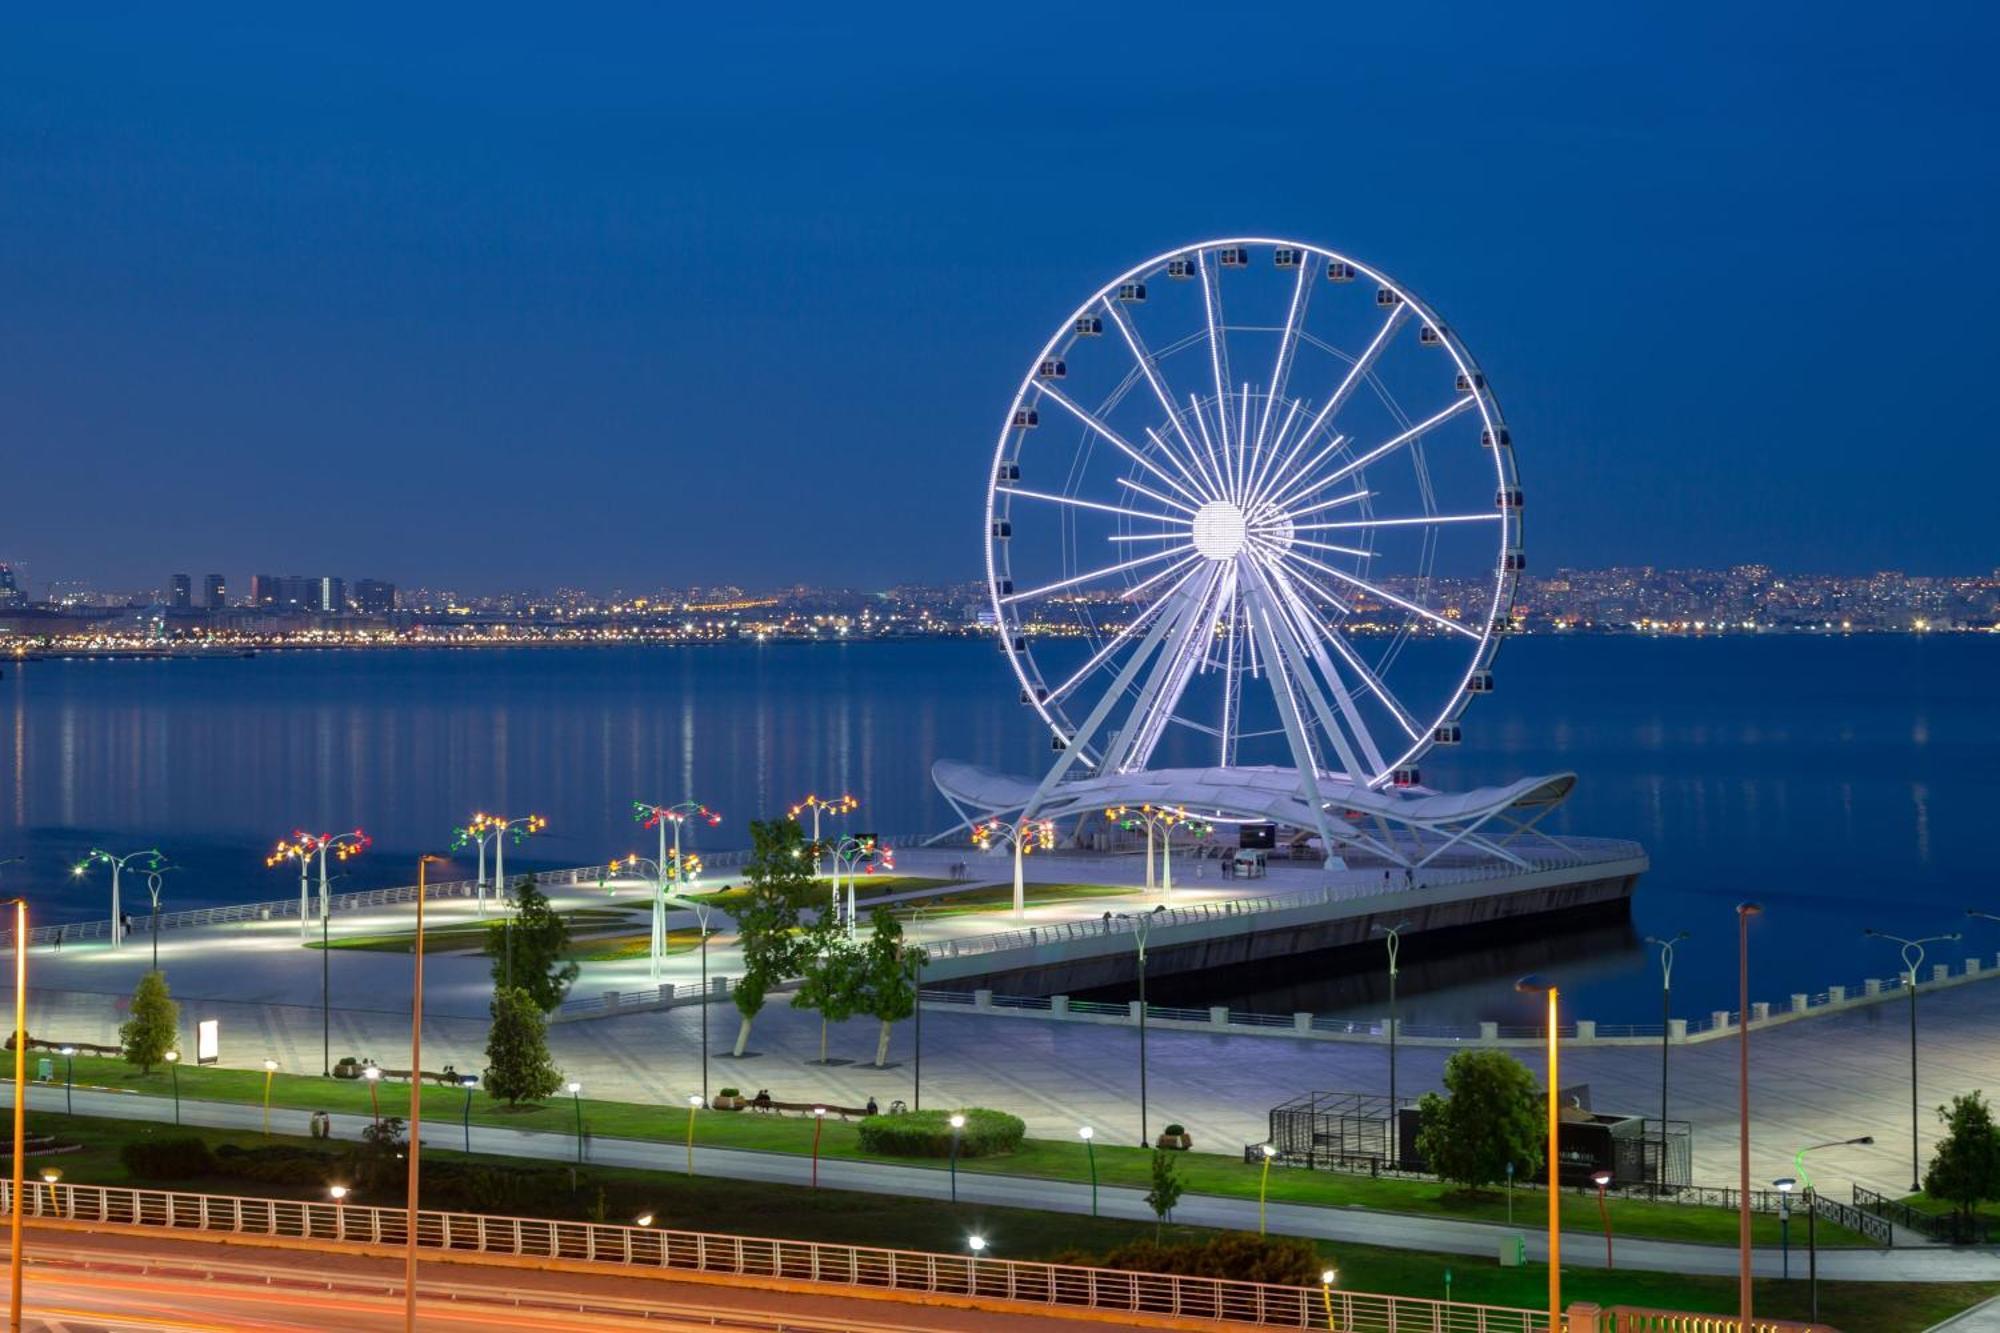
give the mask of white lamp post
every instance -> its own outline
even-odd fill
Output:
[[[814,873],[819,873],[819,857],[821,846],[821,818],[822,812],[831,817],[843,816],[857,810],[860,803],[852,794],[844,794],[835,798],[822,798],[810,793],[805,799],[790,808],[787,815],[796,822],[800,819],[802,812],[810,811],[812,823],[812,842],[814,850]]]
[[[113,949],[122,948],[124,932],[120,882],[123,868],[136,861],[143,861],[143,868],[149,871],[159,871],[165,864],[164,854],[157,848],[145,849],[121,856],[99,849],[94,848],[71,869],[75,877],[83,878],[92,863],[100,862],[111,866],[111,939]]]
[[[1013,855],[1013,894],[1014,916],[1017,921],[1025,919],[1025,900],[1023,860],[1026,855],[1038,848],[1046,850],[1054,848],[1055,839],[1054,820],[1048,819],[1026,818],[1014,823],[1005,822],[995,817],[975,827],[972,836],[974,846],[984,851],[1002,843],[1010,845]]]
[[[863,873],[872,875],[878,868],[894,870],[894,850],[871,835],[842,837],[833,849],[834,872],[832,909],[838,919],[841,908],[841,891],[843,874],[846,882],[846,906],[845,921],[849,938],[856,936],[855,868],[859,866]]]
[[[344,861],[359,854],[372,844],[372,838],[359,828],[336,834],[312,834],[296,829],[290,841],[280,840],[266,860],[267,866],[275,866],[286,860],[296,860],[300,866],[300,926],[302,939],[308,938],[308,922],[311,914],[308,899],[308,863],[316,858],[318,866],[318,910],[322,921],[330,914],[327,859],[330,850],[337,860]]]

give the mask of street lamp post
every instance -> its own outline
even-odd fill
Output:
[[[422,1087],[421,1028],[424,1004],[424,967],[425,923],[424,919],[428,865],[443,862],[443,857],[431,854],[419,856],[413,959],[413,1000],[411,1038],[410,1101],[408,1156],[405,1267],[405,1333],[415,1333],[417,1298],[417,1247],[419,1216],[419,1170]]]
[[[956,1174],[956,1166],[959,1154],[961,1134],[966,1122],[965,1116],[961,1113],[955,1113],[949,1117],[949,1125],[951,1129],[951,1136],[949,1162],[950,1182],[950,1198],[953,1203],[957,1203]]]
[[[1053,848],[1055,841],[1054,821],[1049,819],[1026,818],[1014,823],[1005,822],[996,817],[976,826],[972,833],[972,844],[983,852],[1001,844],[1010,846],[1012,851],[1014,919],[1018,922],[1025,917],[1024,858],[1037,848],[1045,850]]]
[[[604,887],[609,877],[623,871],[635,872],[649,883],[651,930],[649,952],[651,980],[656,983],[661,979],[669,935],[666,923],[667,910],[670,904],[692,907],[705,923],[705,908],[674,892],[670,887],[698,875],[702,867],[700,858],[694,854],[674,851],[670,861],[660,861],[631,854],[624,858],[611,861],[606,867],[606,878],[600,880],[600,887]]]
[[[1091,1181],[1092,1196],[1092,1216],[1096,1218],[1099,1214],[1099,1201],[1098,1178],[1094,1155],[1094,1129],[1089,1126],[1084,1126],[1079,1129],[1079,1134],[1085,1144]]]
[[[171,867],[163,865],[146,870],[145,875],[150,903],[151,969],[158,971],[158,951],[162,877]]]
[[[25,1215],[24,1207],[26,1146],[25,1137],[26,1115],[25,1110],[27,1031],[27,959],[29,935],[29,915],[26,900],[18,897],[11,900],[14,911],[14,965],[15,999],[13,1129],[11,1178],[10,1277],[10,1331],[17,1333],[22,1329]]]
[[[812,1151],[811,1187],[816,1190],[818,1171],[821,1134],[826,1112],[824,1106],[815,1106],[812,1112],[814,1119],[814,1133]]]
[[[927,951],[918,943],[910,946],[911,961],[914,972],[913,1020],[913,1109],[921,1111],[922,999],[923,969],[927,961]],[[911,937],[915,938],[920,930],[925,905],[918,903],[913,906]]]
[[[1262,1165],[1260,1175],[1259,1200],[1259,1236],[1267,1234],[1266,1225],[1266,1199],[1270,1167],[1278,1151],[1274,1145],[1268,1142],[1261,1145]]]
[[[1905,974],[1904,979],[1909,998],[1911,1139],[1912,1173],[1911,1193],[1917,1193],[1922,1189],[1919,1145],[1917,1003],[1920,969],[1924,961],[1926,944],[1956,941],[1963,935],[1955,933],[1908,939],[1871,928],[1864,929],[1864,936],[1884,939],[1899,945]]]
[[[1607,1188],[1614,1178],[1609,1170],[1600,1170],[1592,1174],[1592,1181],[1597,1186],[1601,1220],[1605,1241],[1607,1270],[1614,1269],[1613,1238],[1610,1218],[1608,1213]]]
[[[121,900],[121,878],[123,870],[133,862],[141,862],[144,870],[157,871],[165,865],[164,854],[157,848],[142,849],[122,856],[100,849],[94,848],[71,868],[75,878],[82,878],[93,863],[103,863],[111,868],[111,939],[113,949],[122,949],[124,937],[124,917]],[[155,968],[158,960],[155,953]]]
[[[462,1124],[464,1139],[464,1149],[469,1155],[471,1151],[470,1134],[470,1114],[473,1098],[473,1092],[478,1083],[478,1076],[470,1074],[459,1075],[459,1084],[465,1093],[462,1110]]]
[[[379,1102],[379,1085],[381,1074],[380,1068],[372,1064],[363,1069],[363,1077],[368,1084],[371,1095],[371,1114],[374,1127],[379,1133],[380,1125]]]
[[[66,1045],[58,1050],[65,1060],[65,1086],[66,1114],[73,1114],[73,1060],[77,1049],[73,1046]]]
[[[1547,1142],[1546,1160],[1548,1213],[1547,1222],[1549,1323],[1551,1330],[1562,1328],[1560,1241],[1560,1183],[1559,988],[1535,975],[1517,981],[1516,991],[1546,994],[1547,1095]]]
[[[1797,1181],[1792,1177],[1781,1177],[1773,1180],[1772,1185],[1780,1193],[1779,1208],[1779,1217],[1781,1232],[1781,1279],[1789,1281],[1789,1224],[1791,1215],[1790,1198]]]
[[[1808,1257],[1810,1321],[1816,1324],[1819,1320],[1817,1268],[1816,1261],[1816,1190],[1805,1168],[1805,1157],[1809,1153],[1835,1147],[1856,1146],[1872,1146],[1875,1141],[1873,1136],[1860,1136],[1844,1140],[1827,1141],[1802,1147],[1794,1154],[1794,1160],[1797,1184],[1802,1188],[1807,1211]]]
[[[810,793],[806,798],[791,807],[787,816],[798,823],[803,812],[810,812],[812,829],[811,838],[814,851],[814,874],[820,873],[819,856],[821,848],[821,816],[836,817],[844,816],[859,808],[860,801],[850,793],[833,798],[823,798]]]
[[[287,860],[296,861],[300,869],[300,924],[302,941],[308,940],[310,915],[308,883],[308,869],[311,862],[317,859],[319,912],[323,919],[330,911],[327,861],[329,852],[338,860],[343,862],[361,853],[372,844],[372,838],[359,828],[347,832],[314,834],[296,829],[290,840],[281,839],[266,860],[266,866],[276,866]]]
[[[1670,939],[1647,936],[1643,942],[1659,949],[1662,974],[1661,1097],[1661,1138],[1656,1170],[1655,1186],[1664,1187],[1669,1140],[1668,1123],[1669,1030],[1671,1023],[1671,976],[1676,945],[1690,937],[1688,931],[1681,931]]]
[[[1398,1038],[1397,987],[1400,933],[1412,924],[1406,920],[1391,926],[1374,925],[1371,932],[1383,934],[1387,950],[1389,994],[1389,1091],[1390,1161],[1399,1160],[1400,1154],[1397,1140],[1397,1044]]]
[[[1141,1136],[1140,1147],[1147,1148],[1150,1144],[1147,1104],[1147,1012],[1146,987],[1147,939],[1154,916],[1164,911],[1164,906],[1156,906],[1151,913],[1139,914],[1119,913],[1119,917],[1131,922],[1136,941],[1137,973],[1139,1000],[1138,1011]]]
[[[879,869],[894,870],[894,849],[880,842],[872,835],[842,837],[834,846],[832,852],[834,866],[833,909],[837,921],[841,915],[841,881],[844,873],[846,884],[846,902],[845,923],[850,939],[856,935],[856,901],[854,880],[855,868],[859,865],[862,873],[872,875]]]
[[[504,903],[506,888],[504,865],[505,847],[510,840],[517,845],[548,828],[548,819],[536,814],[514,818],[477,812],[466,826],[454,829],[450,851],[456,851],[468,846],[476,846],[479,858],[476,885],[478,909],[482,915],[485,907],[485,853],[487,844],[491,842],[494,852],[494,867],[493,885],[496,897]]]
[[[687,1174],[691,1177],[694,1173],[694,1142],[696,1119],[696,1114],[706,1103],[706,1096],[690,1094],[687,1099],[689,1113],[687,1125]]]
[[[1762,914],[1761,904],[1745,901],[1736,907],[1739,926],[1739,1201],[1739,1326],[1746,1330],[1752,1327],[1753,1304],[1750,1193],[1749,973],[1748,932],[1750,918]]]
[[[181,1111],[178,1090],[178,1065],[181,1055],[176,1049],[164,1053],[163,1057],[170,1070],[174,1108],[174,1122],[177,1126],[181,1124]]]
[[[580,1081],[570,1081],[565,1087],[572,1097],[575,1120],[576,1160],[579,1165],[584,1161],[584,1129],[580,1101]]]
[[[710,1062],[709,1009],[710,999],[707,960],[707,944],[710,932],[709,923],[713,909],[712,904],[695,901],[693,906],[697,919],[699,932],[700,1002],[700,1019],[702,1099],[705,1104],[709,1097],[709,1070]]]
[[[1137,807],[1119,806],[1107,808],[1104,815],[1126,831],[1144,830],[1147,839],[1146,890],[1151,893],[1155,888],[1153,856],[1156,834],[1161,845],[1159,890],[1165,896],[1171,897],[1171,830],[1178,824],[1186,824],[1196,839],[1208,836],[1212,826],[1180,807],[1161,807],[1145,804]]]
[[[264,1136],[268,1137],[270,1133],[270,1103],[273,1077],[279,1066],[274,1059],[266,1058],[262,1063],[265,1074],[262,1103],[263,1114],[262,1119]]]

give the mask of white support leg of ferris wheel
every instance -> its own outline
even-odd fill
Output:
[[[1213,624],[1216,593],[1226,580],[1223,565],[1215,565],[1189,611],[1181,617],[1182,624],[1160,656],[1137,702],[1127,716],[1126,723],[1107,748],[1105,771],[1126,773],[1146,764],[1206,647]]]
[[[1162,640],[1184,615],[1185,601],[1172,609],[1161,612],[1148,632],[1082,725],[1065,740],[1065,748],[1020,811],[1024,819],[1033,816],[1047,796],[1083,755],[1091,738],[1095,735],[1138,673],[1159,648]]]
[[[1364,771],[1353,766],[1350,755],[1343,751],[1350,779],[1360,786],[1368,785],[1371,776],[1382,772],[1385,767],[1383,756],[1314,630],[1317,622],[1311,607],[1290,588],[1289,580],[1281,569],[1274,569],[1266,576],[1291,613],[1287,621],[1293,628],[1293,638],[1316,663],[1369,767]],[[1321,707],[1321,721],[1332,736],[1338,734],[1330,716],[1325,714],[1322,701],[1315,691],[1312,702]]]
[[[1324,800],[1317,782],[1317,761],[1312,751],[1287,680],[1281,671],[1273,670],[1269,676],[1289,744],[1296,764],[1303,794],[1312,809],[1315,826],[1322,839],[1327,869],[1335,868],[1336,859],[1332,831],[1328,823]],[[1280,661],[1265,608],[1259,599],[1249,602],[1247,616],[1254,636],[1262,640],[1267,661],[1274,663]]]
[[[1362,769],[1355,753],[1333,715],[1302,656],[1297,629],[1293,621],[1293,608],[1287,604],[1266,573],[1252,568],[1252,595],[1260,607],[1273,611],[1275,623],[1266,622],[1281,657],[1276,660],[1299,691],[1304,693],[1316,719],[1336,752],[1350,781],[1358,786],[1366,784],[1371,772]],[[1337,680],[1329,680],[1329,687],[1339,689]]]

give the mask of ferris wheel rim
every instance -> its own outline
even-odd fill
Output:
[[[1461,379],[1473,387],[1439,416],[1460,411],[1467,403],[1476,411],[1484,438],[1493,440],[1493,472],[1503,492],[1518,485],[1514,453],[1498,399],[1476,358],[1448,322],[1413,289],[1374,265],[1317,243],[1270,236],[1227,236],[1191,242],[1166,250],[1128,267],[1101,285],[1066,316],[1032,359],[1008,402],[986,477],[984,539],[988,603],[993,613],[996,632],[1004,639],[1009,667],[1022,690],[1022,701],[1033,707],[1060,747],[1073,742],[1078,727],[1062,706],[1062,696],[1101,665],[1102,652],[1053,693],[1028,647],[1014,647],[1015,636],[1025,639],[1024,626],[1008,604],[1013,595],[1002,593],[1001,584],[1012,572],[1012,549],[1007,540],[996,535],[998,523],[1012,513],[1012,496],[1032,497],[1033,491],[1003,485],[1001,472],[1011,456],[1020,455],[1018,416],[1024,408],[1036,408],[1049,396],[1069,407],[1060,392],[1039,379],[1037,369],[1077,338],[1077,323],[1101,307],[1119,321],[1112,298],[1122,285],[1154,275],[1176,259],[1194,258],[1201,267],[1204,284],[1208,282],[1206,259],[1217,251],[1252,247],[1292,249],[1312,259],[1301,264],[1302,278],[1323,263],[1338,263],[1395,295],[1398,304],[1416,317],[1446,351]],[[1481,620],[1475,638],[1464,668],[1429,722],[1414,728],[1403,722],[1410,741],[1393,759],[1386,758],[1366,784],[1371,788],[1386,785],[1394,772],[1410,766],[1437,743],[1438,734],[1464,712],[1473,696],[1473,679],[1491,666],[1503,637],[1498,628],[1512,602],[1520,571],[1508,566],[1506,556],[1519,548],[1521,520],[1503,513],[1499,516],[1501,560],[1493,572]],[[1146,362],[1157,363],[1163,353],[1154,351],[1147,357],[1125,332],[1135,369],[1126,376],[1153,375]],[[1408,613],[1418,613],[1443,623],[1442,618],[1422,607],[1392,597],[1407,613],[1396,634],[1408,633]],[[1218,365],[1216,369],[1216,402],[1235,396]],[[1177,407],[1162,395],[1161,402],[1169,417],[1161,426],[1179,428]],[[1153,614],[1166,599],[1162,597],[1131,619],[1133,629]],[[1358,358],[1322,344],[1325,349],[1356,363],[1359,375],[1362,359],[1374,355],[1373,345]],[[1375,521],[1376,525],[1454,520],[1432,517]],[[1244,328],[1224,323],[1208,330],[1213,355],[1218,326],[1223,334]],[[1266,390],[1265,423],[1276,404],[1276,387]],[[1393,314],[1376,336],[1378,342],[1385,340],[1397,324]],[[1322,769],[1322,773],[1338,780],[1359,778],[1358,774]],[[1181,348],[1201,337],[1198,332],[1168,346]],[[1198,567],[1183,574],[1175,590],[1198,572]],[[1114,648],[1130,631],[1129,627],[1105,647]],[[1189,721],[1173,716],[1171,703],[1167,711],[1169,721]],[[1087,508],[1109,507],[1076,500]],[[1361,667],[1350,657],[1350,667]]]

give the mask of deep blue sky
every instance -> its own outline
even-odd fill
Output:
[[[1214,233],[1292,234],[1365,257],[1429,296],[1481,357],[1508,410],[1530,500],[1533,565],[1766,561],[1792,568],[1978,570],[2000,564],[1991,507],[2000,485],[1995,416],[1996,21],[1979,7],[1573,5],[926,7],[922,9],[703,7],[385,7],[323,25],[294,7],[221,19],[175,7],[7,12],[0,39],[0,553],[51,577],[149,588],[171,571],[335,571],[460,586],[947,579],[977,570],[980,487],[1000,413],[1039,340],[1094,285],[1145,255]]]

